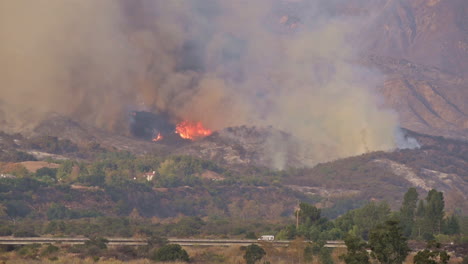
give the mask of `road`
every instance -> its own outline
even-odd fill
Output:
[[[173,244],[178,244],[182,246],[232,246],[236,245],[241,246],[247,246],[251,244],[255,244],[270,243],[277,247],[287,247],[291,241],[286,240],[264,241],[240,239],[193,239],[173,238],[169,238],[168,241]],[[23,238],[11,237],[0,237],[0,245],[22,245],[35,244],[58,243],[72,245],[83,244],[90,239],[82,237],[64,237],[60,238],[56,237],[27,237]],[[142,246],[147,245],[147,239],[127,238],[107,238],[109,246]],[[326,247],[334,248],[339,247],[346,247],[343,241],[327,241]]]

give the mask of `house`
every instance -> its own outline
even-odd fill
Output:
[[[4,173],[0,174],[0,178],[9,178],[12,179],[17,177],[11,174],[2,174]]]
[[[152,180],[156,174],[156,171],[151,171],[153,172],[148,172],[143,175],[144,179],[145,177],[147,181],[152,181]]]

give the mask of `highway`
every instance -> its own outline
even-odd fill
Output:
[[[194,239],[172,238],[168,238],[168,242],[174,244],[178,244],[182,246],[232,246],[236,245],[241,246],[247,246],[251,244],[258,244],[269,243],[276,247],[287,247],[291,241],[285,240],[264,241],[241,239]],[[23,238],[11,237],[0,237],[0,245],[17,245],[40,244],[45,244],[49,243],[53,244],[57,243],[71,245],[83,244],[90,239],[83,237],[27,237]],[[109,241],[108,246],[142,246],[147,245],[147,239],[129,238],[105,238]],[[346,247],[343,241],[327,241],[325,247],[335,248],[338,247]],[[309,240],[304,242],[310,242]]]

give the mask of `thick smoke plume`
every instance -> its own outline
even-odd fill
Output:
[[[36,1],[22,0],[0,1],[0,79],[1,107],[5,121],[16,130],[23,130],[33,126],[51,112],[55,112],[80,119],[84,121],[108,127],[114,127],[121,110],[121,104],[134,96],[131,82],[135,57],[129,42],[122,30],[124,23],[120,7],[112,0],[93,1],[89,0],[40,0]]]
[[[161,111],[169,114],[174,121],[185,119],[201,122],[211,130],[237,125],[269,125],[296,135],[301,141],[311,146],[312,160],[317,162],[374,150],[382,150],[395,148],[394,133],[397,127],[397,117],[390,111],[381,109],[378,97],[371,90],[379,82],[379,74],[356,66],[353,62],[360,50],[352,46],[353,39],[366,17],[341,16],[332,11],[334,1],[239,0],[235,1],[213,0],[170,1],[164,0],[67,0],[10,0],[0,2],[0,116],[4,126],[18,131],[27,130],[53,111],[106,129],[123,131],[129,110]]]

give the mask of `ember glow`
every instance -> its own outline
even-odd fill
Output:
[[[157,133],[159,134],[154,138],[151,140],[155,142],[162,140],[163,139],[163,135],[162,137],[161,133]]]
[[[194,140],[202,138],[208,136],[212,134],[212,131],[203,127],[203,125],[199,122],[181,121],[183,122],[178,123],[176,127],[176,133],[180,135],[181,138],[187,139]]]

